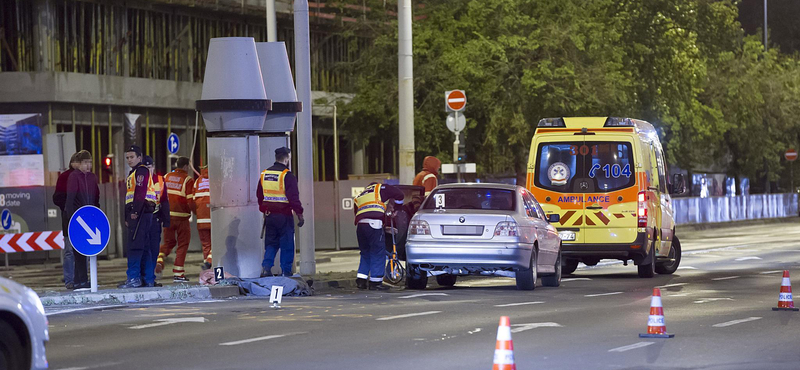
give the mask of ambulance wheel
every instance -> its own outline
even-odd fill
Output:
[[[0,319],[0,369],[19,370],[29,368],[25,357],[26,351],[19,337],[13,327],[7,322]]]
[[[522,268],[515,272],[516,279],[516,285],[518,290],[534,290],[537,277],[537,252],[535,246],[532,251],[531,260],[530,264],[528,268]]]
[[[645,257],[643,261],[638,265],[638,276],[641,278],[654,278],[656,269],[655,256],[655,247],[654,242],[651,241],[650,250],[649,255]]]
[[[562,273],[562,255],[560,249],[559,251],[555,265],[555,273],[542,276],[542,285],[549,287],[556,287],[560,286],[561,279]]]
[[[436,278],[437,284],[443,287],[453,287],[456,283],[457,279],[457,275],[443,274],[445,275],[440,275],[436,276]]]
[[[671,262],[667,262],[661,263],[656,265],[656,272],[660,274],[673,274],[677,269],[680,263],[681,259],[681,248],[679,240],[677,237],[674,237],[670,251],[668,256]]]
[[[406,287],[410,289],[420,290],[424,290],[427,285],[428,276],[426,271],[422,271],[418,265],[407,264]]]
[[[570,259],[563,259],[562,262],[562,274],[567,275],[574,273],[578,266],[579,262],[578,260]]]

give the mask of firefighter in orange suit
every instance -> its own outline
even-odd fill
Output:
[[[210,201],[210,190],[208,174],[208,167],[202,167],[200,177],[194,182],[194,202],[197,221],[197,229],[202,247],[204,261],[203,266],[204,270],[210,269],[212,265],[211,232]]]
[[[177,243],[176,255],[173,267],[173,282],[187,282],[184,266],[187,252],[191,238],[190,221],[193,198],[193,179],[188,175],[189,167],[189,159],[185,157],[179,157],[177,161],[177,168],[165,176],[165,181],[170,207],[170,227],[164,229],[164,240],[161,246],[156,267],[156,274],[161,274],[164,267],[164,258],[169,255]]]
[[[423,170],[416,175],[413,181],[412,185],[417,186],[423,186],[425,189],[425,196],[427,197],[432,191],[432,190],[438,186],[438,172],[441,166],[441,163],[439,159],[433,156],[426,156],[423,161]]]

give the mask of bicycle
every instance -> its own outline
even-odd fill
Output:
[[[385,279],[388,283],[395,285],[402,283],[405,279],[406,273],[405,269],[400,262],[398,258],[396,242],[393,211],[386,214],[390,220],[390,233],[392,237],[392,251],[388,263],[386,264]]]

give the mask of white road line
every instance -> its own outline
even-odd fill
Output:
[[[607,296],[612,295],[623,294],[623,292],[609,292],[611,293],[607,293],[595,294],[585,295],[585,297],[592,297]]]
[[[566,279],[562,279],[561,282],[579,281],[590,281],[593,279],[589,278],[568,278]]]
[[[723,277],[711,279],[711,280],[716,281],[720,281],[734,279],[741,277],[739,276],[729,276],[727,277]]]
[[[656,287],[662,289],[666,288],[675,287],[681,286],[688,285],[688,283],[675,283],[673,284],[664,285],[660,286],[658,286]]]
[[[124,362],[110,362],[108,363],[104,363],[93,365],[86,366],[82,367],[77,367],[61,368],[57,370],[85,370],[98,368],[105,367],[113,367],[121,364]]]
[[[304,332],[300,332],[298,333],[292,333],[276,335],[272,335],[254,338],[236,341],[221,343],[218,345],[223,346],[230,346],[243,344],[267,340],[280,338],[289,336],[303,334],[307,334]]]
[[[667,296],[674,297],[682,297],[687,296],[690,294],[688,293],[680,293],[676,294],[670,294]]]
[[[678,267],[679,271],[681,269],[693,270],[697,270],[697,268],[690,266],[680,266]]]
[[[759,274],[770,274],[781,273],[784,271],[782,270],[774,270],[772,271],[768,271],[762,272]]]
[[[393,316],[378,318],[375,320],[380,321],[385,321],[404,318],[420,316],[435,314],[443,312],[441,311],[428,311],[426,312],[414,313],[401,315]]]
[[[749,257],[744,257],[736,258],[735,261],[739,261],[756,260],[761,260],[762,258],[754,256],[747,256]]]
[[[448,294],[446,293],[421,293],[419,294],[415,294],[406,296],[398,297],[400,299],[404,299],[421,297],[428,296],[448,296]]]
[[[639,342],[634,344],[620,347],[609,350],[608,352],[623,352],[648,346],[653,344],[656,342]]]
[[[510,307],[514,306],[529,305],[545,303],[542,301],[536,301],[534,302],[527,302],[513,303],[496,305],[493,307]]]
[[[108,308],[117,308],[128,307],[128,305],[107,305],[105,306],[81,307],[82,308],[67,309],[58,311],[50,312],[46,312],[46,316],[51,316],[70,313],[77,312],[92,310],[100,310]]]
[[[758,320],[762,318],[763,317],[749,317],[744,319],[734,320],[726,322],[713,325],[713,327],[725,327],[734,325],[747,322]]]
[[[544,322],[542,323],[536,323],[514,324],[512,326],[511,333],[518,333],[529,330],[542,327],[562,327],[560,324],[552,322]]]
[[[720,298],[701,298],[700,300],[693,302],[697,304],[712,302],[716,301],[725,300],[733,301],[733,299],[729,297],[724,297]]]

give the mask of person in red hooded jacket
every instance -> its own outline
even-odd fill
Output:
[[[412,185],[417,186],[423,186],[425,189],[425,196],[429,195],[432,190],[438,186],[438,173],[441,166],[440,160],[433,156],[426,156],[423,161],[423,170],[417,174],[413,181]]]

